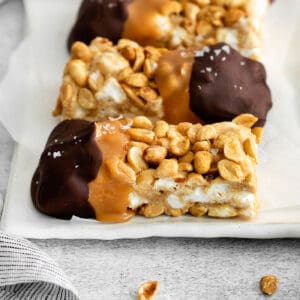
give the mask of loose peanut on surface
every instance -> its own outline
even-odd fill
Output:
[[[274,294],[277,290],[279,281],[277,277],[274,275],[266,275],[262,277],[260,281],[260,285],[261,291],[265,294],[270,295]]]
[[[156,281],[149,281],[142,284],[141,284],[138,290],[138,300],[153,300],[157,292],[158,288],[158,282]]]

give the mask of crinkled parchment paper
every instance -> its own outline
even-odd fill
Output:
[[[66,38],[71,26],[74,21],[80,0],[54,0],[50,1],[28,0],[25,2],[27,17],[27,34],[23,42],[11,57],[9,70],[0,87],[0,119],[18,144],[14,157],[9,187],[2,220],[2,226],[5,230],[31,237],[100,238],[137,237],[153,235],[172,236],[245,236],[253,237],[290,236],[290,229],[283,229],[282,224],[300,224],[300,58],[299,54],[300,44],[300,4],[298,0],[275,1],[267,16],[264,41],[265,54],[264,61],[268,74],[268,82],[272,90],[274,106],[269,116],[259,154],[260,162],[258,170],[259,180],[259,194],[262,204],[261,212],[258,218],[250,222],[234,220],[217,220],[205,218],[199,219],[188,217],[175,218],[163,217],[149,220],[138,217],[126,224],[102,224],[92,221],[74,219],[70,222],[50,218],[39,213],[32,206],[29,191],[31,177],[36,166],[42,149],[51,130],[59,120],[52,117],[51,112],[54,107],[60,84],[63,68],[68,56],[66,48]],[[300,226],[292,235],[300,235]]]

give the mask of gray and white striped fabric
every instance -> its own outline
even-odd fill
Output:
[[[44,253],[33,244],[27,240],[10,236],[0,231],[0,300],[21,300],[26,299],[35,300],[49,300],[53,299],[58,300],[75,300],[79,299],[78,295],[74,288],[60,268]]]

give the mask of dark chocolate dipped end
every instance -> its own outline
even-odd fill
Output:
[[[128,12],[127,8],[131,0],[104,0],[100,1],[94,0],[84,0],[81,5],[76,22],[73,27],[70,33],[67,44],[69,50],[75,41],[81,41],[87,44],[89,44],[96,36],[105,37],[116,43],[121,38],[125,22],[128,16]]]
[[[66,219],[70,219],[73,215],[84,218],[95,218],[95,213],[88,201],[89,195],[88,183],[96,178],[102,162],[102,154],[97,144],[95,137],[95,133],[96,127],[94,123],[82,120],[66,120],[57,125],[52,132],[47,142],[32,180],[31,185],[31,194],[33,203],[38,210],[48,215],[59,218]]]
[[[206,123],[211,123],[231,120],[238,115],[244,113],[249,113],[254,115],[259,119],[255,126],[262,126],[265,124],[267,115],[272,106],[271,93],[266,81],[266,72],[264,66],[259,62],[244,57],[228,45],[223,43],[219,43],[211,47],[206,47],[201,51],[195,51],[195,60],[193,65],[189,88],[190,94],[190,109],[202,119]]]

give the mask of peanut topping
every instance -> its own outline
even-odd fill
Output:
[[[244,149],[246,153],[247,154],[254,159],[255,162],[257,162],[257,158],[256,149],[257,147],[253,140],[254,139],[249,138],[247,139],[246,139],[243,145],[244,147]]]
[[[81,87],[85,85],[87,80],[87,71],[85,63],[81,60],[77,59],[70,60],[66,68],[67,72],[69,72],[71,77],[75,81],[77,85]]]
[[[153,218],[163,214],[164,212],[164,206],[160,203],[154,203],[150,204],[146,204],[143,206],[141,208],[139,212],[142,215],[148,218]]]
[[[217,137],[217,133],[215,128],[211,125],[206,125],[199,128],[196,138],[197,138],[197,140],[201,141],[213,139]]]
[[[137,128],[150,129],[150,131],[153,127],[152,122],[147,118],[143,116],[138,116],[133,119],[132,127]]]
[[[81,42],[78,41],[74,43],[73,44],[71,48],[71,52],[72,58],[83,60],[85,62],[89,62],[91,58],[91,54],[90,50],[87,45]]]
[[[143,156],[143,152],[141,148],[137,147],[131,147],[128,152],[127,157],[127,159],[130,165],[134,171],[138,173],[140,171],[148,169],[148,165],[144,159]]]
[[[195,203],[189,210],[190,214],[194,216],[198,217],[202,216],[206,214],[208,209],[204,206],[198,203]]]
[[[208,209],[208,216],[213,217],[229,218],[234,217],[238,215],[238,210],[233,207],[229,205],[225,204],[221,205],[215,206],[213,206]],[[226,215],[223,213],[226,212]]]
[[[218,169],[220,173],[221,176],[225,179],[229,181],[235,182],[239,182],[243,180],[244,179],[244,175],[242,169],[240,165],[231,161],[225,159],[218,162]]]
[[[255,135],[256,139],[256,143],[259,144],[260,144],[263,133],[263,128],[261,127],[253,127],[255,128],[251,128],[253,129],[251,130],[254,135]]]
[[[234,138],[225,143],[224,148],[224,153],[225,157],[229,159],[238,163],[242,161],[244,158],[245,154],[243,150],[242,146],[240,142],[237,138]]]
[[[154,126],[154,131],[156,135],[158,138],[165,137],[169,129],[169,124],[166,122],[162,120],[158,121],[157,120],[155,127]]]
[[[137,181],[136,181],[139,186],[144,185],[148,186],[152,186],[152,185],[154,182],[155,169],[149,169],[142,171],[137,177]]]
[[[157,146],[155,145],[146,149],[144,157],[147,162],[154,164],[159,164],[167,155],[167,149],[161,146]]]
[[[206,151],[200,151],[195,153],[194,162],[194,166],[196,171],[200,174],[204,174],[208,172],[210,168],[211,164],[213,160],[213,156],[210,152]]]
[[[153,132],[147,129],[141,128],[130,128],[128,131],[129,134],[133,140],[141,142],[150,143],[154,140],[154,136],[155,136]]]
[[[159,178],[175,178],[178,173],[178,163],[176,159],[165,159],[161,161],[157,169],[156,170],[156,177]]]
[[[189,152],[179,158],[179,162],[183,162],[190,163],[192,162],[194,157],[194,153],[191,151],[189,151]]]
[[[193,146],[193,150],[194,152],[201,151],[208,151],[210,149],[211,145],[210,141],[199,141],[201,142],[196,142]]]
[[[78,100],[79,105],[84,108],[87,109],[94,109],[96,106],[96,100],[90,90],[89,90],[85,88],[81,88],[79,91]]]
[[[258,120],[259,119],[250,114],[241,114],[233,119],[232,122],[238,125],[241,125],[245,127],[251,128]]]
[[[180,156],[185,155],[188,151],[190,146],[190,142],[188,138],[186,137],[179,137],[181,138],[176,138],[172,139],[170,143],[169,148],[170,153],[175,154],[173,155]]]

